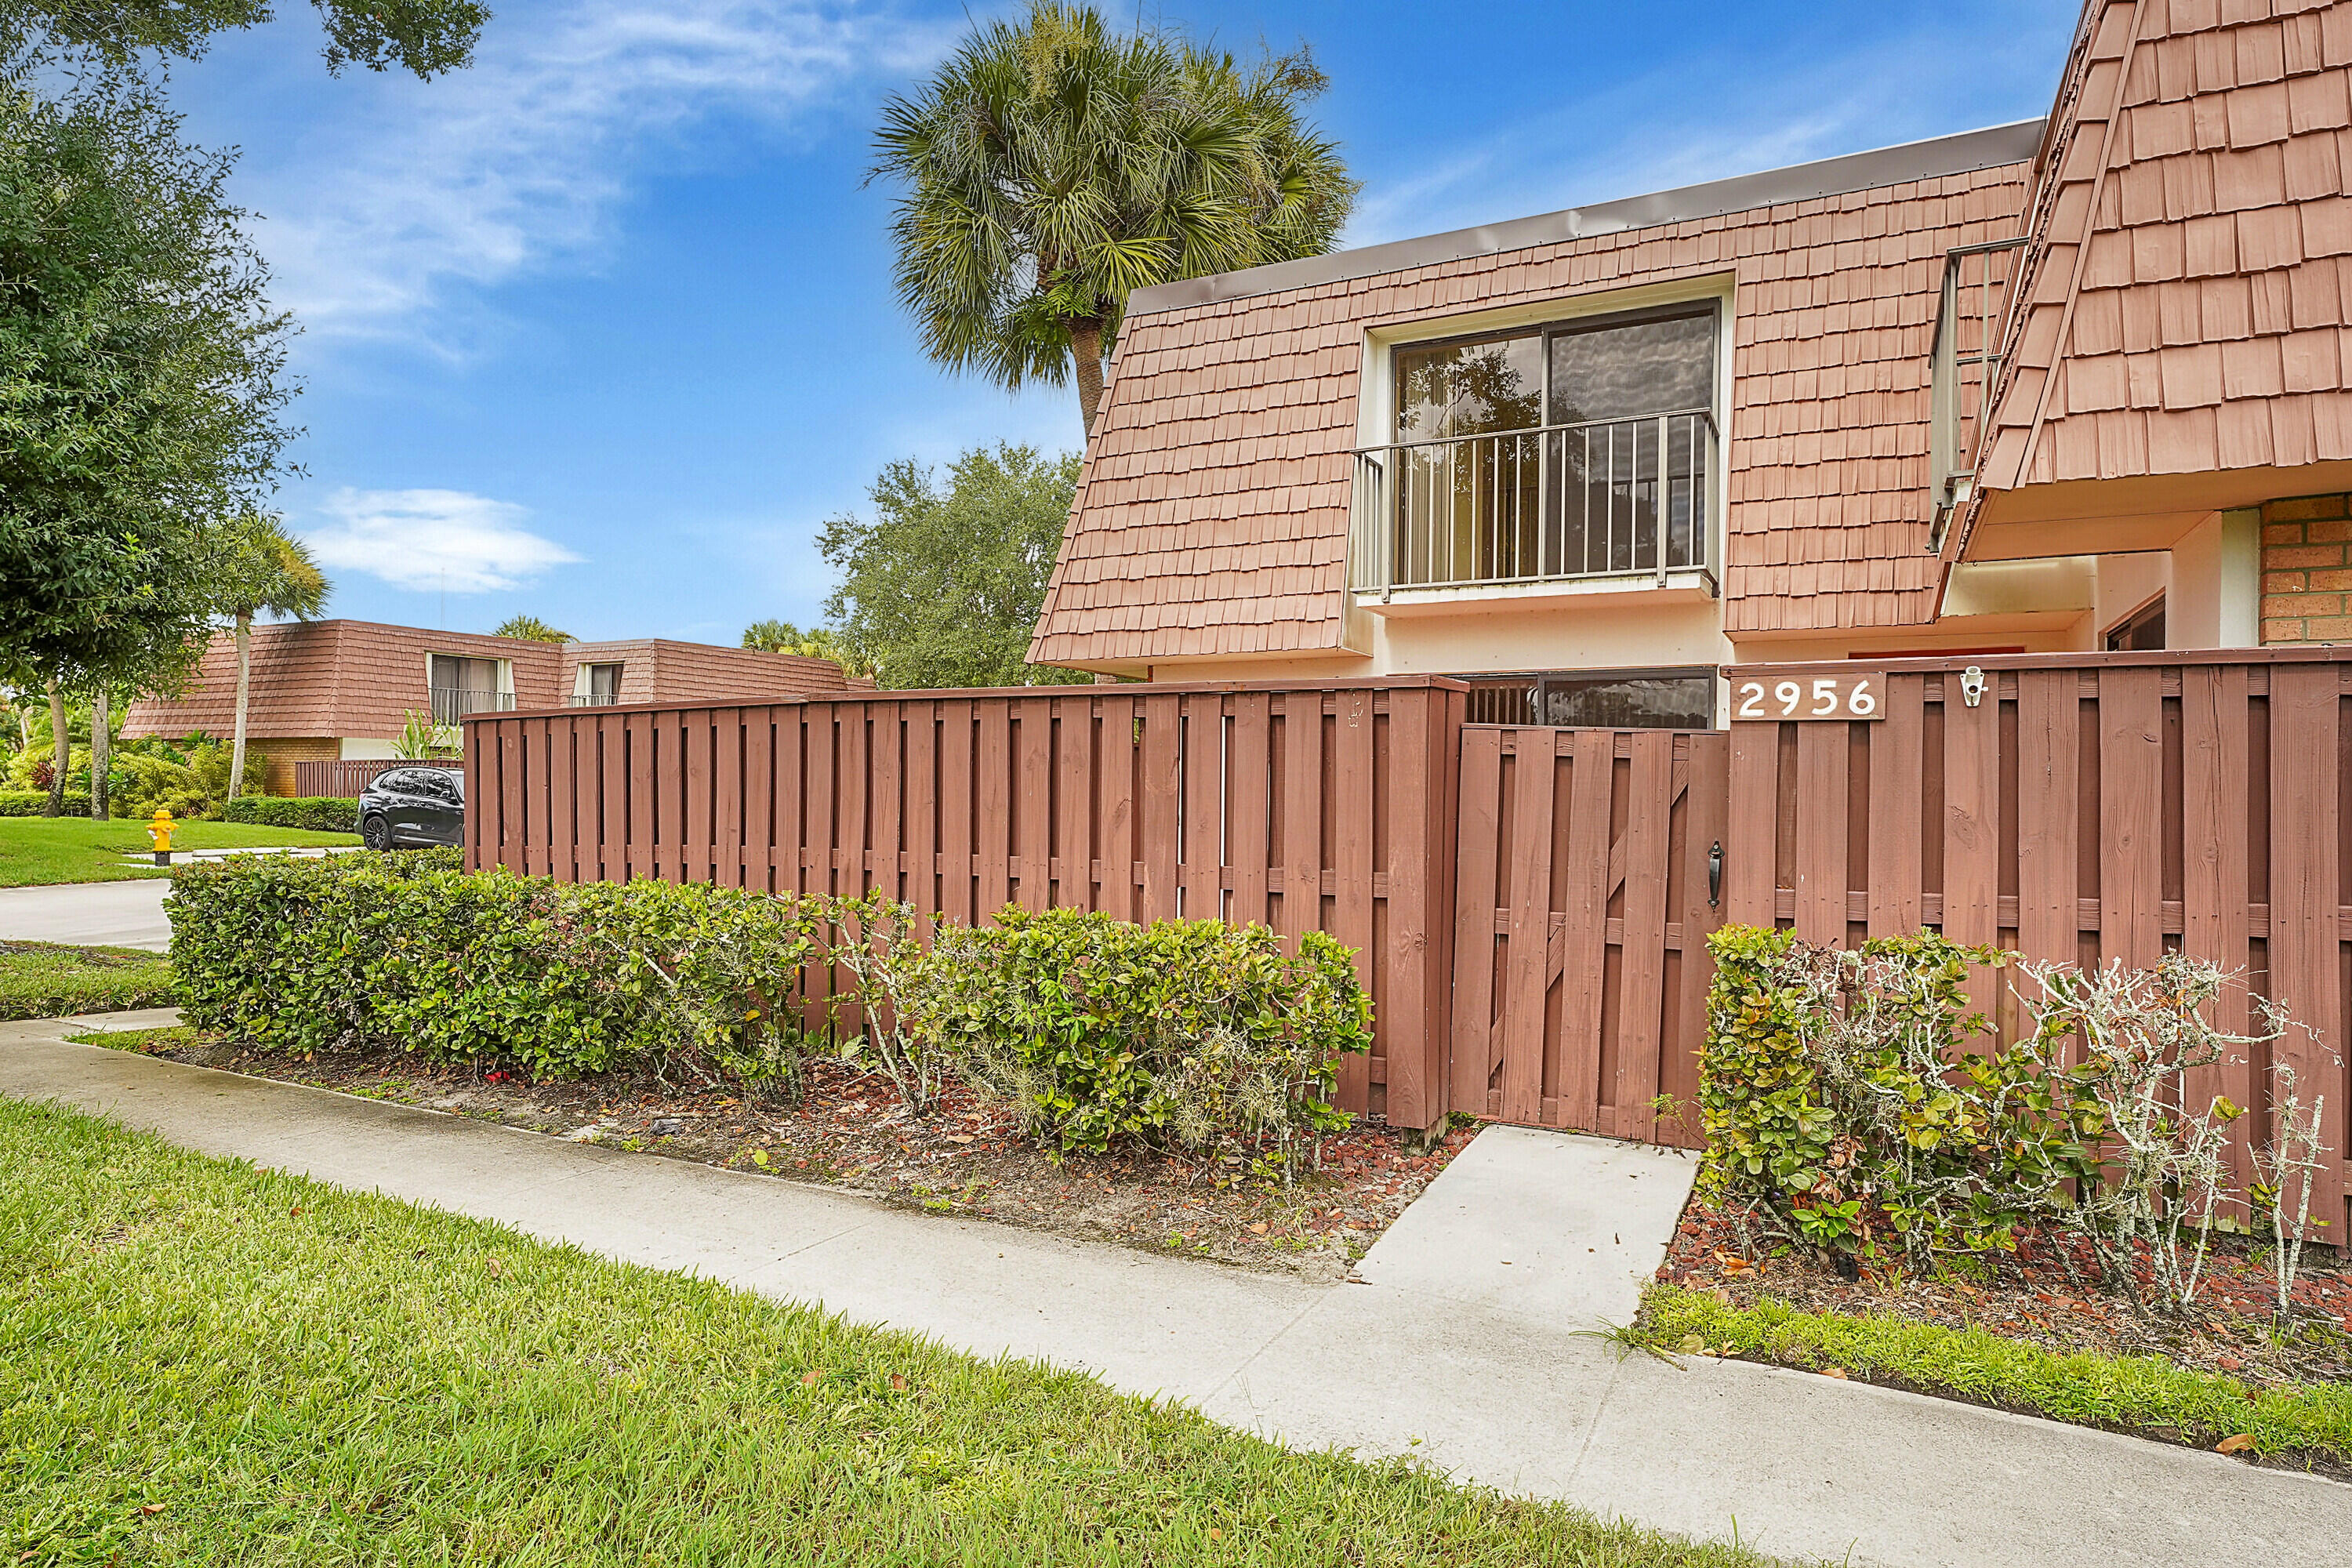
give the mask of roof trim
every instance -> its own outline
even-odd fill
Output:
[[[1127,299],[1126,316],[1262,295],[1538,246],[1707,217],[2024,162],[2038,155],[2045,121],[2039,118],[1496,224],[1322,255],[1136,289]]]

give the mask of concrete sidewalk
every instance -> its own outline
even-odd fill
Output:
[[[130,880],[0,889],[0,939],[136,948],[162,952],[168,948],[172,927],[163,903],[172,888],[168,878],[158,876]]]
[[[1366,1283],[1326,1287],[1059,1239],[1007,1226],[913,1215],[827,1190],[548,1138],[481,1122],[62,1042],[64,1025],[0,1025],[0,1094],[108,1110],[188,1146],[493,1219],[629,1261],[685,1270],[932,1337],[976,1354],[1011,1353],[1091,1370],[1121,1389],[1187,1399],[1215,1418],[1304,1446],[1421,1454],[1460,1477],[1693,1535],[1738,1537],[1770,1552],[1865,1563],[1990,1568],[2060,1563],[2337,1565],[2352,1529],[2352,1488],[2184,1449],[1776,1369],[1695,1359],[1679,1370],[1578,1332],[1572,1255],[1531,1255],[1532,1288],[1508,1289],[1517,1252],[1544,1237],[1492,1233],[1483,1200],[1453,1215],[1455,1187],[1442,1177],[1391,1237],[1436,1218],[1421,1243],[1366,1258]],[[1677,1155],[1601,1146],[1617,1177],[1671,1190]],[[1456,1165],[1479,1183],[1506,1183],[1538,1167],[1509,1158]],[[1422,1243],[1457,1247],[1455,1268],[1432,1258]],[[1506,1140],[1589,1142],[1514,1131]],[[1592,1300],[1624,1300],[1611,1281]]]

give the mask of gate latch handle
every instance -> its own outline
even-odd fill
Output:
[[[1723,847],[1719,840],[1712,844],[1708,857],[1708,869],[1709,908],[1719,908],[1723,869]]]

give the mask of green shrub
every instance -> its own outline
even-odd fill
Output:
[[[1337,1058],[1370,1048],[1370,1000],[1358,982],[1350,951],[1324,934],[1308,932],[1292,958],[1266,928],[1203,921],[1131,925],[1103,915],[1005,909],[992,927],[940,929],[915,1001],[918,1032],[934,1039],[969,1081],[1022,1107],[1035,1137],[1065,1152],[1098,1152],[1129,1139],[1213,1153],[1230,1173],[1287,1173],[1317,1136],[1347,1121],[1330,1103]]]
[[[2074,1182],[2095,1177],[2097,1167],[2073,1114],[2075,1097],[2029,1048],[1971,1049],[1990,1026],[1969,1011],[1965,984],[1973,964],[1999,965],[2004,955],[1928,933],[1870,941],[1857,952],[1811,945],[1786,931],[1734,925],[1714,934],[1707,1038],[1702,1054],[1700,1110],[1707,1143],[1701,1190],[1713,1199],[1753,1205],[1790,1237],[1883,1266],[1892,1251],[1924,1268],[1939,1256],[2011,1248],[2019,1227],[2054,1213]]]
[[[33,817],[47,815],[50,798],[47,791],[0,790],[0,817]],[[64,796],[66,815],[87,817],[90,806],[88,794],[68,790]]]
[[[248,795],[227,803],[221,816],[226,821],[329,832],[355,833],[359,830],[358,802],[355,798],[331,797],[282,797]]]
[[[813,942],[795,903],[741,891],[652,882],[572,885],[492,871],[464,873],[456,849],[317,858],[244,857],[188,868],[174,879],[173,953],[190,1024],[238,1035],[266,1048],[304,1052],[344,1042],[395,1047],[437,1059],[515,1061],[533,1077],[570,1077],[636,1067],[765,1081],[791,1079],[798,1069],[800,1036],[779,1014]]]

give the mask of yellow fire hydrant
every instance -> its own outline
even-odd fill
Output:
[[[159,805],[147,827],[154,853],[154,863],[159,866],[171,865],[172,836],[176,825],[166,808]]]

